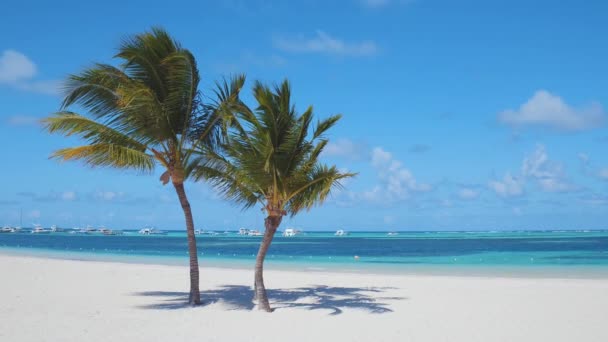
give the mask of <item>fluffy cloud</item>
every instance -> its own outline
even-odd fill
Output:
[[[6,85],[21,90],[39,93],[54,95],[58,93],[60,88],[60,82],[53,80],[33,80],[37,73],[37,67],[27,56],[19,52],[12,50],[4,50],[0,56],[0,85]]]
[[[346,42],[340,39],[333,37],[321,30],[317,30],[315,36],[309,38],[301,37],[287,38],[283,37],[274,39],[275,47],[284,51],[298,53],[318,53],[347,56],[367,56],[376,54],[379,51],[377,45],[372,41],[350,42]]]
[[[538,90],[528,101],[521,105],[519,109],[515,110],[510,109],[504,111],[499,114],[499,120],[504,123],[514,126],[543,126],[568,131],[579,131],[599,126],[603,121],[604,115],[604,111],[600,104],[596,103],[592,103],[583,108],[576,108],[572,107],[566,103],[559,97],[544,90]]]
[[[502,180],[493,180],[488,183],[489,188],[493,190],[498,195],[502,197],[513,197],[522,195],[524,192],[524,186],[527,181],[535,182],[543,192],[567,192],[577,190],[578,187],[569,182],[561,164],[550,160],[544,146],[542,145],[537,145],[533,153],[525,157],[522,164],[520,177],[514,177],[511,173],[507,173]]]
[[[338,157],[345,158],[353,160],[357,160],[362,159],[369,153],[367,148],[361,144],[357,144],[351,140],[342,138],[335,141],[329,142],[323,151],[323,156],[334,157]]]
[[[9,116],[5,121],[8,125],[13,126],[35,126],[39,125],[39,118],[33,116],[23,115],[12,115],[14,116]]]
[[[522,180],[512,176],[510,173],[507,173],[502,180],[493,180],[488,183],[489,188],[496,192],[496,194],[504,198],[520,196],[524,193],[524,188]]]
[[[549,160],[544,145],[538,145],[533,153],[529,156],[525,158],[522,167],[522,174],[525,176],[536,180],[543,191],[548,192],[561,192],[573,190],[576,188],[567,181],[566,177],[561,164]]]
[[[382,189],[376,189],[375,192],[382,191],[386,191],[387,195],[396,198],[407,198],[411,192],[425,192],[431,190],[431,186],[427,184],[418,182],[410,171],[402,165],[400,161],[394,159],[393,155],[379,147],[372,149],[371,160],[371,164],[378,173],[379,178],[383,186]]]
[[[35,64],[26,56],[14,50],[5,50],[0,56],[0,83],[12,83],[24,80],[28,80],[32,78],[36,75],[37,71]]]

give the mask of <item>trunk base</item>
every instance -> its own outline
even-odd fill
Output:
[[[282,219],[282,216],[268,216],[265,220],[265,233],[256,258],[254,285],[254,299],[257,299],[257,304],[258,310],[262,310],[267,312],[271,312],[273,311],[270,305],[264,283],[263,274],[263,266],[266,255],[276,231]]]

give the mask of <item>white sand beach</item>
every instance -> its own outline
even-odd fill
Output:
[[[0,341],[91,341],[328,341],[608,341],[608,331],[605,320],[608,313],[608,279],[555,279],[437,276],[350,274],[336,274],[317,272],[267,271],[266,280],[275,312],[270,314],[255,310],[250,299],[253,274],[250,270],[201,268],[201,288],[206,305],[194,308],[183,306],[187,292],[188,276],[186,267],[46,259],[30,257],[0,255],[1,280],[0,285]]]

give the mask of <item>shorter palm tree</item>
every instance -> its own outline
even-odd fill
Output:
[[[283,217],[288,214],[294,216],[302,210],[323,202],[333,188],[341,186],[340,181],[355,174],[341,172],[334,166],[327,166],[317,161],[328,141],[323,134],[340,119],[340,115],[332,116],[320,122],[311,130],[313,111],[311,106],[299,116],[291,104],[291,92],[288,80],[272,89],[257,82],[254,87],[254,96],[259,104],[255,112],[242,105],[235,114],[241,121],[238,130],[233,130],[223,148],[223,154],[208,149],[199,151],[199,163],[193,173],[195,178],[208,180],[228,199],[248,208],[260,203],[267,215],[265,219],[265,233],[256,258],[254,295],[258,302],[258,309],[271,311],[263,279],[263,266],[265,257]]]

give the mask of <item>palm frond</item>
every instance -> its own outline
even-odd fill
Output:
[[[354,177],[356,173],[343,173],[337,170],[335,166],[330,167],[323,165],[317,165],[307,176],[304,182],[290,194],[287,201],[288,205],[286,209],[289,214],[293,216],[303,209],[311,209],[313,206],[322,204],[330,194],[333,189],[338,189],[342,187],[340,181],[347,178]],[[294,188],[298,185],[294,184]]]
[[[107,144],[119,145],[142,152],[146,151],[146,145],[135,139],[133,135],[128,135],[109,126],[72,112],[66,111],[56,113],[52,116],[42,120],[43,126],[49,133],[60,133],[66,136],[76,135],[86,140],[92,144],[104,143]]]
[[[103,166],[124,169],[133,169],[145,172],[154,170],[154,157],[141,151],[131,148],[119,145],[108,143],[98,143],[96,144],[60,149],[54,152],[50,157],[56,159],[63,161],[81,160],[87,165],[92,167]]]
[[[64,109],[75,104],[80,105],[97,118],[109,116],[111,117],[119,113],[120,109],[118,104],[119,98],[117,91],[121,84],[128,82],[128,76],[118,69],[110,65],[104,64],[96,64],[94,67],[86,69],[79,75],[70,75],[64,86],[64,90],[66,94],[61,107]]]
[[[64,160],[80,159],[93,166],[131,167],[149,170],[156,159],[163,167],[177,171],[173,173],[181,183],[193,168],[189,156],[198,144],[206,148],[222,141],[217,137],[235,122],[232,105],[240,104],[238,95],[244,83],[244,75],[233,78],[224,93],[217,93],[217,111],[207,111],[199,87],[200,77],[194,56],[161,28],[153,28],[149,31],[124,39],[115,58],[120,59],[119,68],[106,64],[96,64],[78,74],[70,76],[66,83],[66,92],[61,111],[43,121],[48,132],[77,136],[85,140],[91,147],[83,146],[59,150],[52,156]],[[204,130],[211,126],[209,135],[199,139],[196,135],[202,126]],[[74,106],[80,106],[86,115],[78,115],[67,110]]]
[[[341,114],[337,114],[330,117],[322,121],[318,122],[317,126],[314,131],[313,134],[313,139],[316,139],[322,136],[328,129],[332,127],[340,120],[342,116]]]

